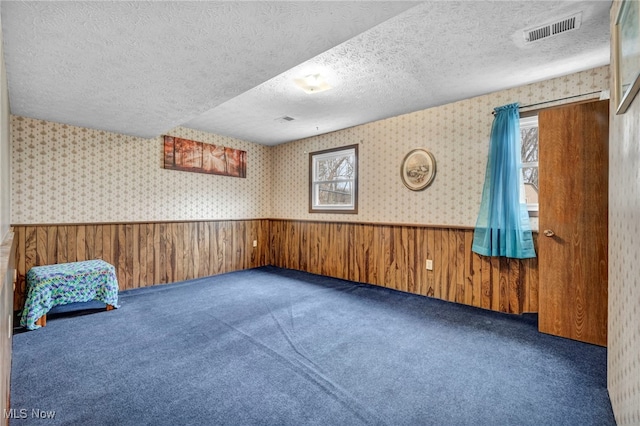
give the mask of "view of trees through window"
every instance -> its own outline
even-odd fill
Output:
[[[317,161],[316,179],[318,187],[318,204],[322,205],[351,204],[352,200],[354,171],[354,159],[352,155],[344,155]]]
[[[539,186],[538,181],[539,170],[538,165],[539,158],[538,155],[538,129],[537,116],[521,119],[521,144],[522,166],[524,180],[526,201],[530,210],[537,210]]]
[[[356,186],[357,178],[357,146],[311,153],[311,164],[310,177],[311,181],[310,206],[310,211],[335,210],[345,212],[356,211],[356,200],[357,190]]]

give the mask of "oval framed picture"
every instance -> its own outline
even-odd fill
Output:
[[[401,177],[404,184],[408,189],[415,191],[419,191],[424,189],[430,185],[433,181],[436,173],[436,162],[434,157],[429,151],[419,148],[411,151],[404,157],[401,166]]]

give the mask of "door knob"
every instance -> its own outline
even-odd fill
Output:
[[[555,235],[554,231],[550,230],[551,229],[547,229],[543,231],[543,234],[547,237],[553,237]]]

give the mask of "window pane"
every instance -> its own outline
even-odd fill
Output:
[[[522,161],[523,163],[530,162],[538,162],[538,127],[531,127],[527,128],[521,128],[521,145]]]
[[[350,146],[309,153],[310,162],[309,179],[310,183],[309,204],[309,213],[317,212],[324,213],[332,212],[357,214],[357,189],[358,145]]]
[[[529,184],[535,187],[537,192],[538,184],[538,167],[522,167],[523,175],[525,185]]]
[[[523,167],[523,171],[526,203],[529,204],[538,204],[538,167]]]
[[[353,182],[343,182],[325,183],[316,184],[317,196],[316,202],[318,206],[328,206],[333,205],[350,206],[353,202]]]
[[[318,159],[316,163],[316,173],[314,181],[326,181],[352,179],[354,178],[354,155],[341,155],[332,157]]]

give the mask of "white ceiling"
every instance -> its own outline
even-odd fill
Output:
[[[517,1],[439,1],[415,2],[377,1],[331,2],[210,1],[188,2],[3,2],[0,6],[11,109],[13,114],[150,138],[180,125],[263,144],[272,145],[327,132],[604,65],[609,62],[609,0]],[[522,31],[575,13],[582,12],[582,28],[525,46]],[[309,95],[294,85],[293,79],[320,72],[334,88],[328,91]],[[294,117],[294,121],[282,122],[282,116]]]

